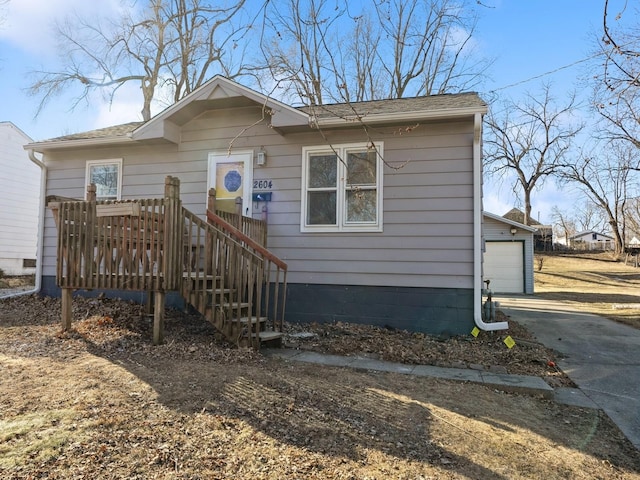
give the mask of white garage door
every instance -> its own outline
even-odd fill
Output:
[[[524,293],[524,287],[523,242],[485,242],[486,250],[484,256],[484,280],[491,279],[490,288],[493,292],[500,293]]]

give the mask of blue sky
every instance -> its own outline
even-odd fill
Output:
[[[585,74],[585,64],[581,63],[565,68],[589,56],[593,48],[594,38],[602,23],[603,0],[483,0],[482,15],[475,40],[479,51],[495,60],[490,72],[491,78],[478,90],[487,101],[493,98],[492,92],[518,100],[527,91],[534,93],[539,90],[542,80],[551,82],[556,96],[560,101],[576,86],[576,80]],[[75,10],[97,16],[121,7],[119,0],[11,0],[5,8],[5,19],[0,28],[0,90],[2,97],[0,104],[0,121],[11,121],[33,139],[38,140],[140,119],[136,89],[124,90],[112,105],[96,94],[89,109],[83,105],[70,112],[71,97],[61,97],[49,103],[38,118],[34,118],[38,102],[24,91],[29,82],[28,72],[56,63],[55,41],[51,33],[51,21]],[[572,200],[566,192],[561,192],[550,183],[533,197],[533,215],[547,222],[553,205],[571,204]],[[489,183],[485,187],[485,209],[501,215],[517,204],[507,187]],[[585,109],[585,120],[589,121],[588,114]]]

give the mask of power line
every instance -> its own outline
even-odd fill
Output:
[[[607,52],[601,52],[591,56],[557,68],[528,78],[508,85],[490,90],[489,93],[493,93],[510,88],[521,85],[528,82],[539,79],[544,77],[575,66],[603,55]]]
[[[510,88],[521,85],[528,82],[539,79],[544,77],[575,66],[601,56],[610,54],[610,51],[601,51],[590,56],[576,61],[571,63],[543,73],[528,78],[505,86],[496,88],[489,91],[488,93],[493,93]],[[638,41],[635,39],[625,44],[620,46],[620,48],[624,48],[628,47],[632,44],[634,44]]]

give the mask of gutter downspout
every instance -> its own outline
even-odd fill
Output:
[[[37,243],[36,262],[35,285],[33,289],[1,297],[2,298],[9,298],[32,294],[40,292],[42,280],[43,248],[44,233],[45,199],[47,175],[47,168],[43,162],[36,157],[33,149],[27,149],[29,159],[41,169],[40,196],[40,206],[38,216],[38,232]]]
[[[473,196],[474,202],[473,243],[474,255],[473,278],[473,290],[474,322],[479,329],[486,331],[504,330],[508,329],[508,322],[495,322],[487,323],[482,320],[482,157],[481,153],[482,114],[475,112],[474,120],[473,163]]]

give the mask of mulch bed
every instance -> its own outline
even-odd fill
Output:
[[[165,345],[154,347],[151,343],[152,319],[145,316],[139,304],[114,299],[75,297],[73,303],[73,326],[70,332],[60,332],[60,299],[33,295],[0,300],[0,326],[40,325],[44,328],[32,333],[33,342],[19,345],[22,355],[31,351],[36,355],[53,341],[68,342],[65,351],[73,351],[75,343],[79,349],[86,348],[87,343],[103,352],[120,352],[124,350],[151,355],[170,354],[178,357],[225,362],[245,361],[256,362],[262,361],[261,354],[245,349],[239,349],[225,342],[201,316],[167,308]],[[502,373],[540,376],[552,386],[574,386],[570,379],[556,366],[558,354],[537,342],[530,332],[513,320],[509,320],[510,330],[502,332],[482,332],[476,337],[469,335],[445,339],[408,331],[339,322],[331,323],[285,324],[285,347],[338,355],[359,356],[401,363],[484,370]],[[515,346],[508,348],[504,341],[509,334],[515,341]],[[502,313],[498,312],[499,320],[506,319]]]

